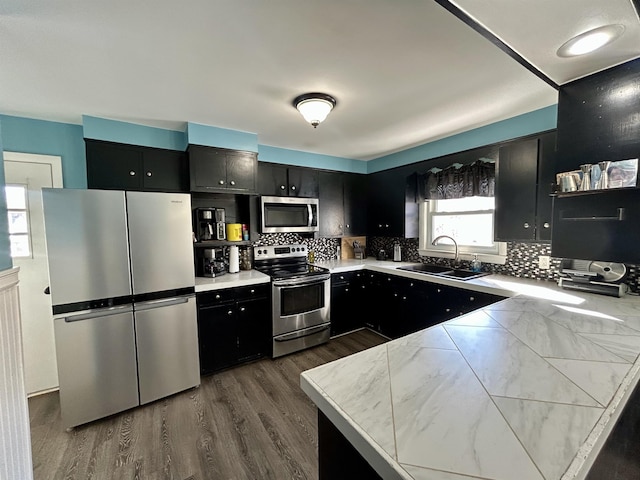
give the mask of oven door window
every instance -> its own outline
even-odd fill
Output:
[[[309,223],[308,205],[304,204],[272,204],[268,203],[264,205],[264,227],[306,227]]]
[[[282,288],[281,292],[281,310],[280,314],[282,317],[302,314],[320,309],[325,306],[325,294],[324,290],[325,286],[325,282],[320,282],[312,284],[296,287],[290,287]]]

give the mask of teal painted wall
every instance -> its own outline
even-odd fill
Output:
[[[85,150],[83,137],[82,126],[78,125],[32,119],[12,116],[0,115],[0,121],[2,125],[2,143],[5,151],[51,155],[56,155],[62,157],[63,182],[65,188],[87,188]]]
[[[4,271],[13,267],[12,260],[10,254],[10,245],[8,231],[8,223],[5,194],[0,194],[0,271]],[[4,193],[5,179],[4,168],[0,168],[0,190]],[[0,118],[0,157],[3,151],[2,136],[2,121]]]
[[[318,154],[262,145],[259,145],[258,152],[258,157],[259,161],[264,162],[279,163],[291,165],[341,171],[356,173],[367,173],[367,162],[363,161],[339,157]]]
[[[5,151],[57,155],[62,156],[63,178],[65,188],[87,188],[84,137],[90,138],[183,151],[189,143],[258,152],[260,161],[356,173],[372,173],[526,135],[556,128],[557,104],[539,110],[432,142],[366,162],[358,160],[287,149],[258,144],[256,134],[225,129],[188,122],[185,132],[162,129],[83,115],[83,126],[4,115],[0,115],[2,128],[0,139]]]
[[[258,152],[258,138],[257,134],[247,132],[232,130],[206,125],[188,122],[186,133],[188,143],[197,145],[218,147],[255,152]]]
[[[382,157],[377,158],[368,162],[367,173],[372,173],[387,169],[433,158],[507,140],[556,128],[557,122],[557,104],[531,112],[475,129],[458,134]]]
[[[83,132],[84,138],[109,141],[127,144],[161,148],[170,150],[185,151],[187,144],[186,132],[182,131],[177,131],[112,120],[83,115],[82,119],[83,123]]]

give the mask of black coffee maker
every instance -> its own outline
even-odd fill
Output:
[[[195,211],[196,237],[199,242],[214,240],[223,240],[226,238],[225,219],[225,210],[221,208],[197,208]]]
[[[196,259],[197,265],[196,276],[214,278],[222,275],[227,272],[227,267],[223,257],[223,248],[206,248],[204,249],[197,249]]]

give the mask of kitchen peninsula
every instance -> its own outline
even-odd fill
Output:
[[[516,479],[555,480],[584,479],[638,381],[640,342],[640,300],[632,295],[620,298],[561,290],[553,282],[539,282],[498,275],[491,275],[456,285],[511,297],[454,319],[302,373],[301,387],[319,408],[320,480],[348,469],[344,448],[336,454],[336,440],[347,440],[374,470],[360,478],[455,480],[474,478],[510,480]],[[397,271],[399,275],[425,280],[421,274]],[[393,269],[388,265],[367,265],[366,269]],[[334,264],[334,272],[346,267]],[[364,268],[353,264],[347,268]]]

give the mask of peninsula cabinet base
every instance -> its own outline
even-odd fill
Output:
[[[318,408],[318,446],[319,468],[319,480],[383,480],[353,446],[323,413]]]

